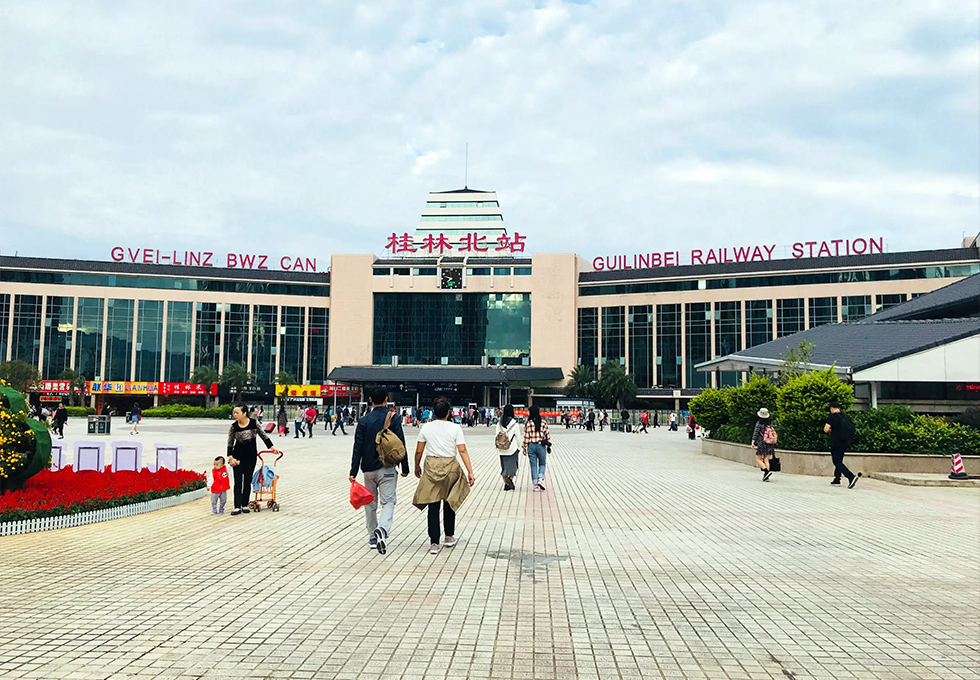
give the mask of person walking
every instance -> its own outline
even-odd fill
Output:
[[[595,423],[596,415],[593,409],[590,409],[587,416],[587,423],[586,427],[587,431],[595,431]]]
[[[59,435],[58,439],[64,439],[64,427],[68,419],[68,413],[64,403],[59,403],[58,407],[55,412],[52,419],[53,423],[53,430]]]
[[[415,476],[420,479],[412,504],[428,511],[428,533],[430,541],[430,554],[438,554],[443,547],[452,548],[457,544],[456,531],[456,514],[476,481],[467,449],[462,428],[457,424],[449,421],[451,406],[447,399],[440,397],[435,400],[432,411],[434,420],[423,425],[419,432],[415,456]],[[439,516],[440,505],[443,511],[445,538],[442,543]],[[464,481],[462,470],[456,458],[457,454],[465,466],[467,475]],[[425,466],[421,465],[425,454]]]
[[[677,431],[677,413],[673,410],[669,415],[668,419],[669,421],[669,431]]]
[[[528,456],[533,486],[533,491],[545,491],[544,481],[547,455],[551,447],[550,437],[547,422],[542,419],[539,407],[535,405],[530,405],[527,423],[524,429],[524,434],[522,446],[523,453]]]
[[[142,411],[138,403],[134,403],[133,407],[131,411],[131,420],[132,426],[130,434],[132,435],[134,434],[138,435],[138,425],[141,419],[141,415]]]
[[[834,477],[830,485],[840,486],[842,476],[848,479],[848,488],[853,488],[863,473],[859,472],[855,475],[846,466],[843,461],[846,448],[853,438],[854,432],[854,425],[849,416],[841,412],[840,404],[832,401],[829,405],[830,414],[825,422],[823,432],[830,434],[830,450],[834,468]]]
[[[495,446],[500,457],[501,467],[501,474],[504,484],[503,491],[515,490],[514,480],[518,470],[518,460],[521,449],[522,436],[520,424],[515,417],[513,404],[508,404],[504,407],[502,417],[495,427]]]
[[[309,436],[312,440],[313,436],[314,427],[317,417],[317,411],[311,404],[305,411],[305,420]]]
[[[628,410],[624,408],[621,412],[622,427],[624,432],[630,431],[630,415]]]
[[[772,474],[769,468],[769,461],[775,453],[776,434],[771,422],[770,414],[767,408],[763,407],[757,413],[758,419],[752,434],[751,446],[756,450],[756,462],[763,474],[763,481],[768,482]]]
[[[277,454],[281,453],[255,420],[248,416],[248,407],[244,404],[238,404],[233,409],[232,414],[234,421],[230,427],[227,442],[227,453],[228,463],[233,467],[234,487],[233,499],[235,508],[230,515],[234,516],[250,512],[248,507],[252,478],[257,460],[258,450],[256,444],[256,437],[261,438],[270,451]]]
[[[332,431],[332,435],[336,436],[336,432],[338,428],[341,430],[342,434],[346,436],[346,431],[344,425],[344,415],[342,410],[337,410],[336,417],[333,426]],[[396,417],[400,423],[401,418],[396,415]]]
[[[692,414],[688,419],[687,433],[690,440],[695,440],[697,432],[698,426]]]
[[[653,414],[653,426],[655,429],[660,427],[659,421],[659,417],[658,413],[659,413],[656,409]]]
[[[294,438],[299,438],[301,434],[305,439],[306,433],[304,428],[305,416],[305,409],[299,404],[294,415]]]
[[[648,428],[650,417],[649,411],[645,410],[640,417],[640,426],[639,432],[646,433],[648,434]]]
[[[280,437],[288,435],[288,416],[284,405],[280,405],[279,411],[277,412],[276,421]]]
[[[384,467],[378,452],[378,436],[385,428],[387,420],[389,432],[393,434],[405,445],[405,439],[401,419],[395,415],[389,419],[388,392],[383,386],[372,386],[366,393],[373,409],[358,421],[355,432],[349,481],[354,483],[359,470],[363,472],[365,486],[376,499],[364,507],[369,548],[376,549],[381,556],[387,553],[389,535],[393,523],[398,475],[396,466]],[[407,454],[400,462],[402,478],[410,474]],[[377,512],[380,505],[380,520]]]

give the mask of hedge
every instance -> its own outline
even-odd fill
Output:
[[[197,418],[230,419],[234,406],[230,404],[223,405],[216,408],[205,408],[198,406],[194,406],[183,404],[170,404],[162,406],[148,409],[141,412],[144,417],[171,418]]]
[[[84,417],[90,415],[95,415],[95,410],[93,407],[75,406],[67,406],[65,407],[69,417]]]

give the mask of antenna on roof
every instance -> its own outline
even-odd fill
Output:
[[[468,189],[468,143],[465,143],[465,154],[464,177],[464,189]]]

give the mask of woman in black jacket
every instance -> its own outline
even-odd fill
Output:
[[[763,481],[769,481],[772,473],[769,469],[769,461],[775,452],[775,445],[765,442],[765,433],[768,428],[772,427],[769,410],[763,406],[757,413],[759,419],[756,424],[753,433],[751,445],[756,449],[756,461],[763,474]]]
[[[273,453],[280,453],[271,440],[252,418],[248,417],[248,407],[244,404],[239,404],[234,407],[232,414],[234,419],[229,431],[227,446],[228,463],[232,466],[234,479],[234,501],[235,509],[230,515],[238,515],[251,512],[248,508],[252,478],[256,464],[258,451],[255,438],[259,436]]]

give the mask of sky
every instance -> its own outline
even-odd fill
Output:
[[[526,235],[530,252],[579,252],[583,257],[839,238],[882,237],[889,251],[955,247],[980,230],[980,5],[974,0],[883,0],[526,2],[517,0],[309,2],[64,1],[6,0],[0,4],[0,254],[109,260],[112,247],[314,256],[326,262],[333,253],[382,253],[387,235],[414,230],[428,191],[463,187],[467,143],[469,188],[497,191],[508,230]]]

